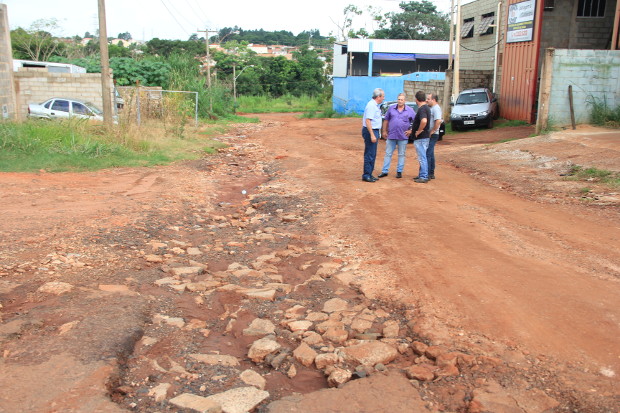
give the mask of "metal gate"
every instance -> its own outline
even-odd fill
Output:
[[[535,122],[537,106],[537,97],[539,70],[539,62],[543,7],[541,0],[536,0],[536,6],[532,41],[513,43],[506,43],[503,54],[500,105],[502,117],[513,120],[522,120],[531,123]],[[521,2],[523,0],[508,0],[508,6]],[[504,23],[507,28],[507,19]]]

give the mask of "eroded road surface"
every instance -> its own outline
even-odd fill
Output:
[[[426,185],[412,182],[418,168],[414,150],[409,149],[403,179],[396,179],[394,169],[377,183],[361,182],[363,144],[359,119],[303,120],[287,115],[261,115],[261,124],[243,125],[220,139],[231,146],[217,154],[197,161],[150,169],[121,169],[79,174],[0,174],[3,219],[0,225],[0,412],[191,411],[258,412],[618,412],[620,408],[620,196],[617,188],[569,179],[574,165],[620,171],[620,133],[603,129],[585,128],[532,138],[530,126],[449,135],[437,148],[437,178]],[[382,162],[384,143],[380,142],[377,170]]]

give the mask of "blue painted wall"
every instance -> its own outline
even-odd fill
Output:
[[[590,123],[592,107],[590,103],[594,98],[600,102],[604,102],[612,109],[620,106],[620,50],[603,50],[555,49],[552,66],[552,77],[548,111],[548,121],[555,126],[566,126],[571,124],[568,93],[568,86],[572,84],[575,101],[574,110],[576,123]]]
[[[345,114],[352,113],[362,114],[366,105],[371,98],[373,90],[378,87],[385,91],[386,101],[396,100],[398,94],[404,91],[404,80],[415,81],[445,80],[445,73],[441,72],[418,72],[398,77],[357,77],[333,78],[333,88],[332,107],[336,112]]]

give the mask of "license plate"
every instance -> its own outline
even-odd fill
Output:
[[[475,121],[473,120],[465,120],[464,123],[464,125],[474,125],[475,123]]]

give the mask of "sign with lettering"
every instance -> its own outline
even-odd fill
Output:
[[[521,2],[509,5],[507,35],[506,42],[511,43],[529,41],[533,41],[533,34],[535,14],[536,4],[536,0],[527,0]]]

